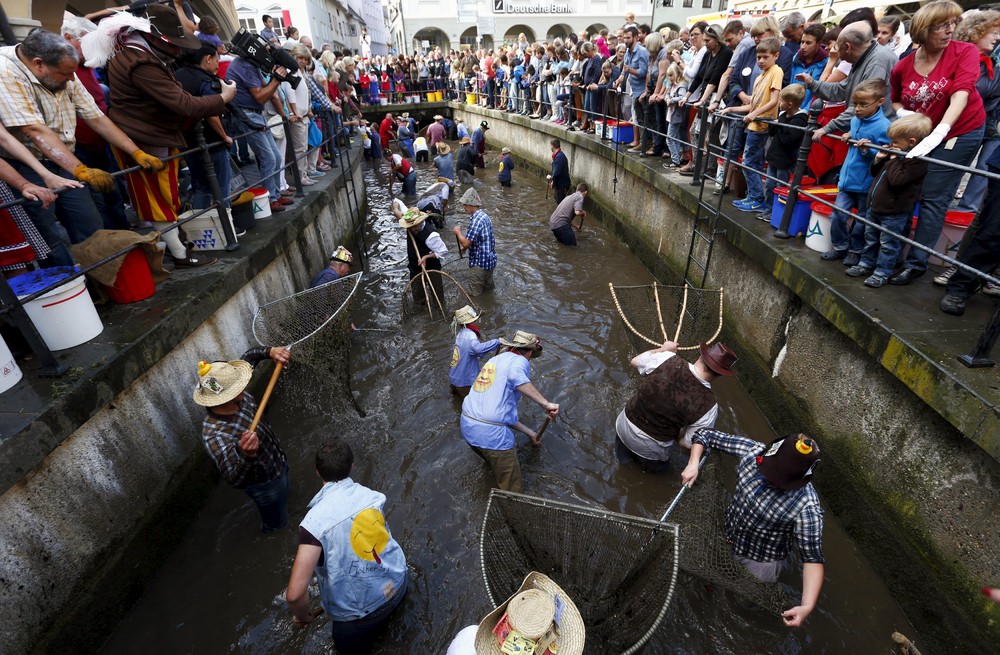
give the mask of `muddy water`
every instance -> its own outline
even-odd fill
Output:
[[[411,574],[410,593],[380,642],[378,653],[442,653],[454,634],[490,611],[479,563],[478,532],[491,483],[488,470],[462,441],[447,380],[452,338],[445,324],[421,316],[401,322],[399,295],[405,282],[403,233],[390,218],[383,172],[366,172],[371,217],[368,239],[371,255],[352,319],[359,329],[352,336],[352,388],[363,419],[343,397],[304,401],[296,389],[285,388],[269,417],[289,454],[292,477],[290,511],[295,525],[320,484],[310,464],[316,444],[326,434],[340,434],[356,447],[355,479],[388,495],[387,521],[407,555]],[[658,519],[678,488],[678,469],[661,476],[644,475],[634,463],[615,459],[613,423],[633,378],[628,365],[631,354],[606,284],[647,284],[652,279],[633,256],[594,220],[589,218],[577,249],[558,247],[546,225],[552,204],[539,180],[516,170],[513,189],[500,190],[489,170],[480,173],[479,191],[495,224],[499,258],[495,293],[482,298],[484,331],[489,337],[524,329],[540,334],[546,344],[544,356],[533,363],[533,381],[546,397],[562,404],[561,418],[549,428],[539,449],[518,438],[526,493]],[[256,512],[245,496],[221,483],[143,596],[102,649],[106,653],[332,653],[323,619],[306,631],[292,627],[279,595],[286,583],[296,544],[294,529],[265,537],[256,532]],[[888,653],[888,635],[895,629],[914,637],[912,628],[874,571],[828,512],[825,534],[827,576],[819,606],[802,629],[789,630],[777,619],[691,577],[682,574],[670,611],[644,653]],[[720,404],[719,427],[767,441],[775,435],[734,378],[716,383]],[[530,425],[542,422],[541,409],[527,401],[521,403],[521,420]],[[299,376],[296,383],[322,389],[323,381]],[[421,163],[421,189],[434,175]],[[460,208],[448,221],[468,225]],[[798,574],[788,573],[784,579],[798,590]],[[444,270],[460,272],[465,261],[447,265]]]

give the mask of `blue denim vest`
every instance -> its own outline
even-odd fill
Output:
[[[309,504],[309,511],[300,525],[322,543],[324,558],[322,566],[316,566],[322,605],[333,621],[350,621],[362,618],[373,612],[405,590],[406,562],[402,549],[392,537],[381,511],[387,498],[383,495],[347,478],[326,484]]]

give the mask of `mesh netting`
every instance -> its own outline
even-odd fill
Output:
[[[615,286],[609,284],[613,300],[620,316],[624,322],[631,346],[638,352],[657,346],[669,340],[681,344],[680,350],[695,350],[701,342],[710,343],[719,337],[722,327],[723,290],[701,289],[689,286],[667,286],[658,284],[637,286]]]
[[[452,273],[442,270],[428,269],[425,273],[421,273],[409,280],[404,290],[401,305],[401,312],[403,319],[421,315],[436,319],[443,319],[450,321],[455,311],[465,305],[476,307],[464,286]]]
[[[254,317],[253,326],[254,335],[260,345],[279,345],[290,347],[302,342],[315,334],[332,321],[348,304],[360,281],[360,273],[356,273],[272,302],[259,307]]]
[[[727,491],[720,468],[726,461],[717,454],[711,456],[702,469],[696,484],[688,490],[668,519],[679,526],[681,559],[680,564],[682,570],[733,592],[769,612],[778,614],[792,606],[781,583],[761,583],[741,564],[735,560],[725,534],[725,511],[730,495]]]
[[[481,560],[488,593],[494,605],[498,605],[519,589],[525,575],[533,570],[545,573],[564,589],[578,607],[586,625],[586,653],[633,653],[650,638],[662,619],[673,595],[677,575],[678,531],[676,525],[493,489],[491,493],[481,533]]]

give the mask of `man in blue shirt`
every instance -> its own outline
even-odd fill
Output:
[[[339,246],[335,252],[330,257],[329,265],[316,275],[309,287],[313,288],[334,281],[343,277],[349,273],[351,264],[353,263],[353,255],[343,246]]]
[[[522,393],[541,406],[550,420],[558,415],[560,405],[548,402],[530,381],[530,360],[541,354],[541,342],[534,334],[518,331],[512,339],[499,339],[508,349],[485,364],[473,382],[471,391],[463,402],[460,424],[463,437],[470,446],[490,467],[500,489],[521,493],[522,487],[521,474],[516,452],[513,430],[521,432],[529,437],[536,446],[541,443],[539,435],[518,420],[517,405]]]
[[[551,174],[547,176],[550,186],[554,191],[555,204],[558,206],[568,193],[571,187],[571,182],[569,172],[568,158],[561,149],[561,142],[557,139],[552,139],[550,143],[552,155]]]
[[[449,378],[452,393],[463,398],[468,395],[480,369],[480,358],[495,350],[500,343],[498,339],[479,341],[482,337],[478,324],[481,314],[476,312],[471,306],[467,305],[455,312],[452,329],[456,336],[451,362]]]
[[[476,154],[476,167],[481,169],[486,167],[483,157],[486,148],[485,135],[485,131],[489,129],[488,122],[484,120],[480,124],[480,126],[473,131],[471,138],[471,144],[473,149]]]
[[[462,252],[468,250],[469,254],[468,260],[470,269],[469,290],[471,296],[481,295],[485,290],[494,288],[493,272],[497,264],[493,227],[491,219],[482,208],[482,201],[478,193],[473,187],[465,192],[460,201],[465,211],[471,215],[467,233],[463,237],[460,226],[455,226],[454,230]]]
[[[626,117],[631,117],[632,108],[645,89],[646,79],[649,62],[649,55],[647,50],[638,40],[638,30],[634,25],[625,29],[624,40],[627,49],[621,74],[615,84],[623,91],[628,91],[623,108]],[[626,90],[626,75],[628,86]]]

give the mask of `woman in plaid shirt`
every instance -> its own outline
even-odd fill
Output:
[[[824,575],[824,557],[822,548],[823,514],[817,495],[810,481],[819,458],[820,448],[813,439],[801,434],[779,438],[767,446],[757,441],[711,429],[700,429],[694,435],[688,465],[682,473],[682,482],[690,487],[698,477],[700,459],[706,448],[718,450],[738,457],[736,490],[725,515],[725,530],[735,558],[762,582],[774,582],[784,567],[793,542],[797,545],[803,562],[803,584],[801,604],[782,613],[786,626],[799,626],[816,606]]]

